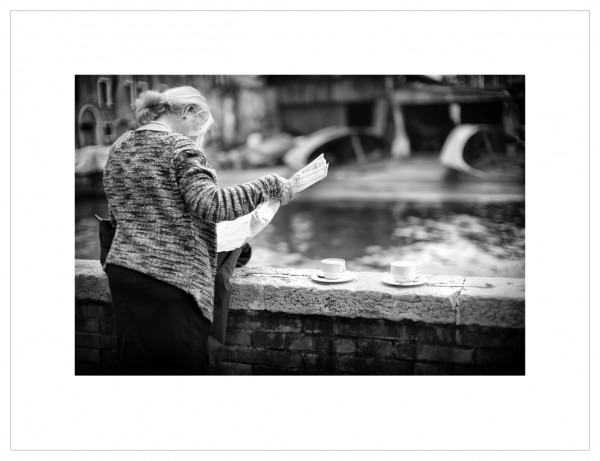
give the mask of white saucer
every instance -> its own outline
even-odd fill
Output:
[[[382,282],[389,285],[406,287],[415,286],[421,285],[426,283],[427,279],[423,275],[419,275],[416,279],[408,282],[396,282],[393,278],[391,273],[385,273],[382,277]]]
[[[319,270],[311,276],[311,280],[321,283],[336,283],[347,282],[355,279],[355,275],[353,272],[346,271],[339,279],[332,279],[324,278],[322,271]]]

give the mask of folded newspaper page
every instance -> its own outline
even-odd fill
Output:
[[[264,229],[271,221],[280,207],[280,200],[274,199],[259,205],[254,211],[235,220],[217,223],[217,252],[230,251],[240,247]],[[318,158],[294,174],[290,179],[292,186],[293,194],[300,192],[326,177],[329,165],[325,160],[322,153]]]

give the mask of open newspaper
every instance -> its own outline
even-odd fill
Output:
[[[217,252],[230,251],[240,247],[264,229],[271,221],[280,207],[280,203],[278,199],[273,199],[258,206],[254,211],[235,220],[217,223]],[[329,165],[325,160],[322,153],[318,158],[294,174],[290,179],[294,195],[302,191],[326,177]]]

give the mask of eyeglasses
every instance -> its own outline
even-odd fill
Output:
[[[198,109],[194,112],[191,111],[191,110],[187,113],[185,113],[185,108],[183,117],[185,118],[188,117],[195,117],[201,114],[203,111],[202,109]]]

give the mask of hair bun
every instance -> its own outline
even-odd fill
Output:
[[[166,97],[164,94],[154,90],[149,90],[140,94],[135,103],[136,110],[135,111],[138,123],[143,124],[149,123],[157,118],[168,109],[168,105],[166,101]]]

